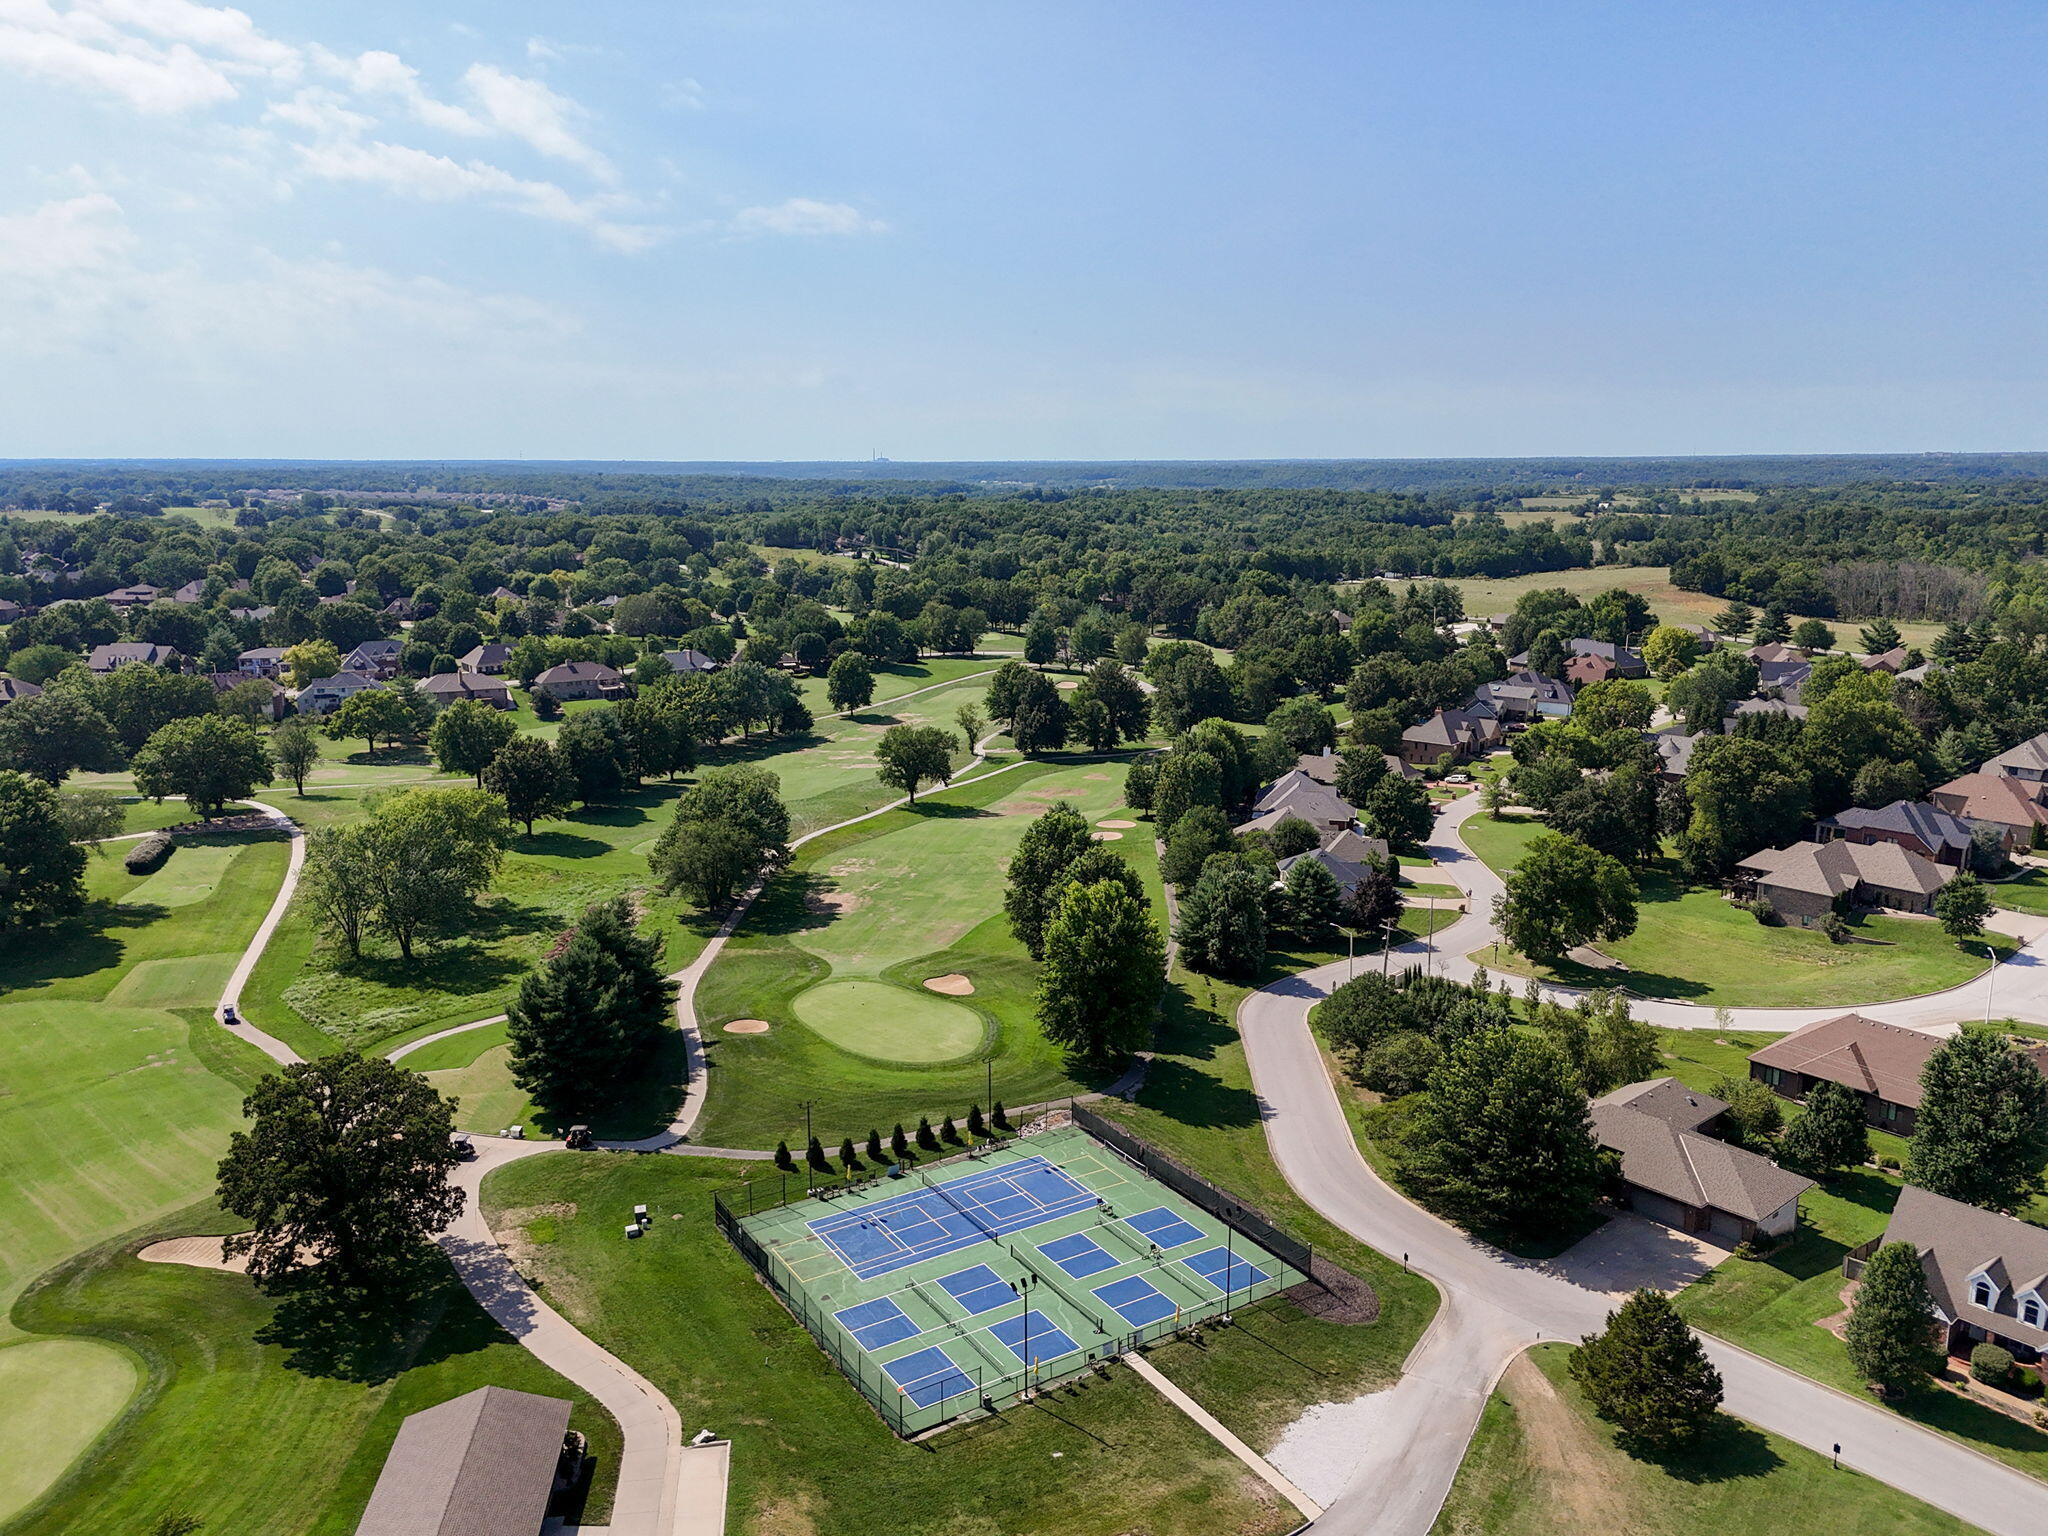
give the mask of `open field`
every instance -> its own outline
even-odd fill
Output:
[[[1300,1517],[1130,1372],[1119,1369],[918,1444],[899,1441],[722,1238],[709,1220],[710,1193],[760,1169],[700,1159],[595,1157],[561,1154],[531,1158],[495,1172],[484,1186],[485,1209],[568,1316],[670,1394],[687,1424],[707,1423],[733,1434],[733,1536],[870,1536],[879,1529],[915,1536],[976,1532],[1057,1530],[1072,1536],[1270,1534],[1294,1529]],[[1260,1401],[1287,1418],[1323,1396],[1346,1397],[1384,1376],[1388,1323],[1351,1328],[1320,1322],[1279,1298],[1239,1312],[1239,1326],[1210,1334],[1201,1349],[1178,1343],[1152,1349],[1150,1360],[1242,1433],[1260,1438]],[[623,1250],[617,1239],[618,1214],[647,1201],[657,1218],[647,1237]]]
[[[89,1348],[143,1379],[135,1404],[10,1531],[10,1536],[57,1536],[86,1531],[145,1531],[164,1514],[189,1513],[234,1536],[350,1536],[402,1418],[486,1383],[570,1398],[574,1425],[591,1437],[599,1470],[587,1511],[599,1524],[608,1506],[620,1450],[616,1426],[592,1401],[521,1348],[480,1310],[437,1254],[430,1257],[416,1286],[382,1313],[358,1321],[323,1298],[279,1302],[264,1298],[244,1276],[134,1259],[131,1252],[152,1236],[232,1230],[232,1220],[205,1206],[185,1210],[142,1234],[86,1252],[60,1267],[21,1302],[19,1321],[71,1349]],[[41,1423],[34,1432],[9,1437],[13,1447],[42,1441]],[[81,1377],[81,1390],[107,1389]]]
[[[1972,1528],[1862,1475],[1832,1467],[1825,1457],[1731,1420],[1695,1451],[1659,1459],[1632,1454],[1593,1412],[1566,1370],[1572,1346],[1549,1343],[1516,1360],[1489,1401],[1433,1536],[1570,1536],[1625,1532],[1642,1536],[1775,1536],[1824,1510],[1826,1527],[1840,1536],[1960,1536]]]
[[[990,1094],[1012,1105],[1060,1097],[1082,1087],[1038,1030],[1031,1001],[1036,969],[1001,917],[1003,868],[1031,817],[1061,798],[1098,820],[1120,804],[1121,762],[1084,759],[1033,764],[960,786],[807,845],[769,886],[698,988],[698,1005],[714,1068],[699,1138],[715,1145],[766,1146],[801,1133],[803,1099],[815,1099],[814,1123],[828,1143],[926,1115],[958,1114]],[[1134,836],[1109,845],[1131,860],[1157,889],[1152,843]],[[922,987],[924,980],[957,974],[969,977],[973,994],[943,998]],[[766,1034],[727,1035],[721,1027],[734,1019],[766,1020]]]
[[[1578,986],[1623,986],[1644,995],[1721,1006],[1817,1006],[1864,1003],[1946,989],[1982,973],[1987,964],[1981,943],[1965,948],[1929,920],[1872,913],[1850,921],[1850,931],[1865,942],[1836,945],[1818,930],[1764,926],[1712,889],[1683,886],[1667,868],[1636,871],[1641,890],[1637,928],[1628,938],[1596,946],[1626,968],[1616,972],[1569,963],[1540,968],[1496,944],[1473,955],[1491,970]],[[1511,871],[1529,842],[1544,829],[1537,819],[1475,817],[1465,822],[1461,835],[1475,854],[1499,872]],[[2013,940],[1994,933],[1989,937],[2001,960],[2014,952]]]
[[[1618,586],[1646,597],[1660,622],[1710,624],[1727,600],[1675,587],[1670,581],[1668,567],[1605,566],[1532,574],[1500,579],[1467,579],[1458,581],[1468,615],[1507,613],[1525,591],[1561,588],[1585,600]],[[1906,644],[1926,647],[1941,632],[1942,626],[1931,622],[1896,621]],[[1827,619],[1845,649],[1857,646],[1857,620]],[[1806,615],[1794,614],[1789,616],[1794,623]]]

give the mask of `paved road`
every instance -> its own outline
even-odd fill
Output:
[[[1692,1239],[1633,1217],[1618,1217],[1554,1262],[1526,1262],[1492,1248],[1420,1209],[1381,1180],[1362,1159],[1308,1023],[1310,1007],[1346,978],[1343,961],[1274,983],[1247,999],[1238,1017],[1270,1146],[1281,1172],[1304,1200],[1345,1231],[1434,1280],[1444,1301],[1394,1388],[1310,1415],[1275,1448],[1271,1460],[1329,1507],[1316,1530],[1346,1536],[1425,1536],[1441,1508],[1488,1393],[1516,1352],[1542,1339],[1571,1339],[1597,1328],[1618,1296],[1640,1284],[1675,1290],[1698,1276],[1720,1256]],[[1715,1339],[1708,1349],[1723,1375],[1729,1412],[1824,1454],[1839,1442],[1844,1463],[2000,1536],[2035,1536],[2048,1529],[2048,1486],[1947,1439]],[[1434,852],[1454,881],[1472,892],[1474,913],[1444,932],[1445,947],[1485,943],[1494,877],[1456,842],[1456,831],[1476,796],[1443,813]]]
[[[1992,1015],[2048,1024],[2048,919],[2001,910],[1994,919],[1997,929],[2023,941],[2015,957],[1952,989],[1912,998],[1852,1005],[1855,1011],[1885,1022],[1929,1030],[1986,1015],[1988,1002]],[[1465,846],[1459,829],[1482,810],[1478,794],[1468,794],[1446,805],[1438,817],[1431,844],[1424,850],[1441,866],[1441,878],[1467,891],[1468,914],[1436,936],[1433,945],[1405,945],[1397,954],[1426,962],[1439,972],[1466,981],[1480,968],[1469,956],[1493,944],[1499,935],[1491,916],[1494,900],[1504,888],[1500,877]],[[1785,1031],[1851,1010],[1847,1005],[1803,1008],[1742,1007],[1730,1009],[1725,1028]],[[1630,1007],[1636,1016],[1664,1028],[1724,1028],[1712,1005],[1634,998]],[[1566,1000],[1581,996],[1581,989],[1544,985],[1544,995]],[[1517,977],[1496,977],[1519,987]]]

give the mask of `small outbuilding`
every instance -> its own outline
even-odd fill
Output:
[[[356,1536],[539,1536],[564,1459],[571,1405],[568,1401],[489,1385],[408,1416],[401,1425],[357,1528]]]

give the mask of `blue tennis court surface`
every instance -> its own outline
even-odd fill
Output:
[[[1133,1326],[1142,1326],[1172,1315],[1176,1311],[1175,1304],[1140,1276],[1130,1276],[1094,1290],[1094,1294]]]
[[[895,1302],[887,1298],[879,1298],[835,1312],[834,1316],[864,1348],[872,1352],[916,1335],[922,1330],[905,1315]]]
[[[1163,1250],[1174,1248],[1203,1238],[1202,1231],[1166,1207],[1159,1207],[1124,1218],[1126,1224],[1144,1235],[1146,1239]]]
[[[945,1182],[941,1188],[920,1187],[878,1203],[838,1213],[808,1223],[808,1229],[833,1249],[856,1276],[864,1280],[1097,1205],[1096,1195],[1044,1158],[1033,1157],[998,1168],[979,1170]]]
[[[971,1315],[980,1315],[1015,1299],[1015,1293],[987,1264],[977,1266],[939,1278],[936,1283]]]
[[[1268,1279],[1266,1272],[1243,1258],[1233,1260],[1228,1248],[1218,1247],[1184,1258],[1181,1262],[1219,1290],[1237,1291]]]
[[[1071,1277],[1081,1278],[1118,1266],[1124,1261],[1112,1256],[1084,1234],[1071,1234],[1038,1246],[1040,1252],[1049,1258]]]
[[[883,1368],[891,1379],[917,1407],[928,1408],[948,1397],[973,1388],[973,1381],[942,1348],[934,1346],[885,1364]]]
[[[1078,1347],[1070,1337],[1039,1312],[1032,1310],[1027,1316],[1006,1318],[991,1326],[988,1331],[1018,1359],[1028,1365],[1034,1362],[1047,1363],[1077,1351]]]

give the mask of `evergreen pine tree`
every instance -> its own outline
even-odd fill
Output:
[[[1693,1442],[1713,1421],[1722,1396],[1722,1383],[1699,1341],[1664,1294],[1639,1288],[1609,1316],[1603,1333],[1586,1336],[1570,1361],[1570,1371],[1598,1413],[1617,1424],[1628,1437],[1660,1451]]]
[[[830,1172],[830,1165],[819,1138],[813,1136],[809,1141],[806,1160],[808,1166],[815,1171]]]
[[[922,1151],[939,1151],[940,1147],[930,1123],[928,1117],[920,1117],[916,1134],[916,1144]]]
[[[879,1166],[885,1162],[885,1156],[878,1131],[872,1128],[868,1133],[865,1150],[866,1157],[871,1165]]]
[[[785,1172],[794,1171],[795,1163],[786,1140],[778,1142],[774,1158],[774,1166]]]
[[[618,1098],[621,1084],[639,1068],[667,1031],[676,989],[660,969],[660,941],[636,934],[626,901],[617,899],[587,907],[563,952],[528,974],[507,1013],[512,1079],[549,1115],[564,1120],[589,1116]]]
[[[986,1125],[981,1108],[977,1102],[970,1106],[967,1121],[967,1130],[970,1138],[977,1140],[983,1139],[986,1135]]]
[[[939,1132],[940,1140],[947,1144],[960,1144],[961,1138],[951,1115],[947,1114],[944,1118]]]
[[[853,1141],[850,1135],[843,1138],[839,1153],[839,1159],[844,1169],[850,1172],[858,1161]]]
[[[997,1130],[1004,1133],[1009,1133],[1013,1129],[1008,1119],[1002,1101],[998,1100],[993,1103],[992,1114],[992,1123]]]
[[[1844,1333],[1851,1363],[1865,1379],[1889,1391],[1901,1390],[1932,1372],[1940,1362],[1934,1342],[1932,1303],[1918,1249],[1911,1243],[1885,1243],[1867,1262]]]
[[[899,1163],[910,1160],[909,1145],[903,1125],[899,1122],[894,1125],[890,1143],[891,1152],[894,1160]]]

